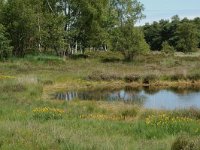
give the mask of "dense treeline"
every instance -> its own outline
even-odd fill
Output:
[[[164,46],[165,47],[171,48],[172,50],[176,49],[175,50],[183,52],[189,52],[197,50],[198,49],[196,48],[200,46],[200,18],[196,18],[192,20],[185,18],[181,20],[177,15],[171,18],[171,21],[167,20],[161,20],[158,22],[154,22],[151,24],[145,24],[143,27],[146,41],[150,46],[151,50],[162,50]]]
[[[196,49],[199,44],[200,18],[197,18],[193,20],[184,19],[180,20],[178,16],[173,16],[172,21],[164,20],[151,24],[147,24],[142,27],[135,27],[135,23],[144,17],[142,12],[144,8],[142,4],[136,0],[82,0],[0,0],[0,59],[4,59],[10,56],[18,57],[22,57],[28,54],[46,53],[61,56],[68,56],[79,53],[84,53],[85,49],[94,50],[114,50],[122,52],[126,60],[132,60],[135,54],[148,52],[150,47],[151,50],[180,51],[187,52],[196,50]]]
[[[119,50],[130,60],[133,53],[141,51],[144,49],[148,50],[148,46],[145,41],[143,33],[140,29],[136,29],[134,26],[137,20],[143,18],[142,9],[143,11],[143,5],[136,0],[97,0],[99,1],[91,0],[17,0],[0,0],[0,31],[1,35],[0,52],[1,57],[6,57],[3,55],[8,55],[12,48],[12,55],[17,56],[23,56],[31,52],[49,53],[53,53],[57,55],[71,55],[79,52],[82,53],[87,49],[96,50],[102,50],[115,49]]]

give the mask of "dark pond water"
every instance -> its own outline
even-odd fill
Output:
[[[157,90],[155,91],[142,89],[140,90],[129,90],[121,89],[119,90],[100,90],[70,91],[59,93],[57,93],[54,95],[56,99],[61,100],[69,101],[78,99],[81,100],[86,100],[107,101],[122,101],[126,103],[135,103],[140,105],[144,107],[144,108],[157,109],[165,109],[169,110],[178,109],[189,108],[193,107],[196,108],[200,108],[200,90],[194,89],[179,90],[175,89],[167,89]]]

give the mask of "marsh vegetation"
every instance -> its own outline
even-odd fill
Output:
[[[199,149],[198,141],[200,134],[200,112],[198,108],[177,109],[173,110],[151,109],[145,108],[136,103],[125,103],[122,101],[106,101],[103,99],[96,102],[96,99],[83,101],[77,98],[73,101],[59,101],[51,97],[57,92],[101,88],[106,88],[112,90],[129,87],[127,89],[137,90],[141,88],[148,88],[149,93],[156,92],[160,87],[171,88],[182,94],[196,88],[198,92],[199,82],[198,73],[199,57],[189,57],[175,56],[167,58],[159,53],[156,58],[154,54],[138,57],[136,62],[124,62],[123,57],[116,56],[121,59],[116,62],[104,62],[107,55],[101,52],[99,56],[93,57],[82,58],[77,60],[71,59],[64,60],[58,57],[44,56],[31,56],[21,59],[11,59],[0,64],[1,81],[0,88],[0,145],[1,149],[102,149],[148,149],[151,143],[151,149],[168,149],[188,146],[192,149]],[[143,79],[139,77],[141,75],[149,79],[149,83],[143,83]],[[95,73],[102,71],[95,76],[95,79],[90,77]],[[171,72],[171,76],[166,78],[166,72]],[[155,66],[155,61],[160,64]],[[183,72],[177,71],[182,69],[184,68]],[[79,68],[77,71],[73,68]],[[146,63],[142,60],[146,59]]]

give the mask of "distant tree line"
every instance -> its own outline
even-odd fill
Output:
[[[173,17],[171,22],[166,20],[162,20],[151,24],[147,24],[142,27],[136,27],[135,23],[144,17],[143,12],[144,8],[142,4],[136,0],[55,0],[0,0],[0,59],[5,59],[12,55],[14,57],[22,57],[28,54],[34,54],[45,53],[61,56],[70,56],[79,53],[84,53],[87,49],[92,51],[100,50],[104,51],[113,50],[120,51],[126,60],[132,60],[136,54],[148,52],[150,49],[155,50],[160,50],[164,47],[171,50],[175,50],[186,52],[195,50],[199,42],[200,19],[198,18],[191,20],[186,19],[180,20],[177,15]]]
[[[158,22],[154,22],[151,24],[145,24],[143,27],[145,38],[145,39],[149,45],[151,50],[162,50],[164,45],[164,47],[167,47],[173,49],[177,51],[186,52],[191,52],[197,50],[198,47],[200,47],[200,18],[198,17],[194,19],[190,20],[186,18],[182,19],[182,20],[176,15],[171,18],[171,21],[167,20],[161,20]]]

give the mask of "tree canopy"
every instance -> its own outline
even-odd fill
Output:
[[[158,22],[154,22],[151,24],[145,24],[143,27],[144,32],[146,41],[150,46],[151,50],[161,50],[163,42],[167,42],[170,46],[173,46],[177,51],[186,52],[196,51],[200,43],[200,35],[199,37],[200,29],[200,20],[198,17],[192,20],[185,18],[181,20],[177,15],[176,15],[171,18],[171,21],[167,20],[161,20]]]
[[[178,16],[173,16],[171,20],[162,20],[150,24],[146,24],[141,27],[136,27],[135,23],[144,17],[143,11],[144,7],[138,0],[100,0],[96,1],[92,0],[15,0],[0,0],[0,13],[1,35],[1,44],[6,43],[7,47],[12,48],[12,55],[14,56],[21,57],[27,54],[49,53],[55,55],[62,56],[71,55],[79,53],[84,53],[85,49],[94,50],[117,50],[123,53],[126,59],[132,59],[134,55],[149,51],[149,46],[151,50],[162,50],[164,42],[165,47],[171,47],[179,51],[186,52],[194,51],[200,44],[199,40],[200,36],[200,19],[196,17],[193,21],[186,18],[181,20]]]

